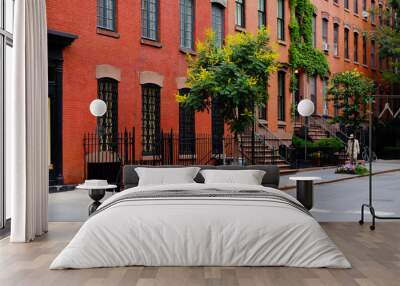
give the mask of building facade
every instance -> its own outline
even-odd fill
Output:
[[[310,98],[316,103],[316,114],[330,116],[336,112],[333,103],[326,101],[327,81],[299,74],[299,93],[294,95],[289,90],[288,48],[290,44],[289,28],[290,14],[288,0],[115,0],[68,1],[47,0],[47,11],[49,34],[49,110],[51,116],[50,132],[52,143],[50,173],[54,183],[79,183],[84,175],[83,135],[96,129],[96,119],[89,113],[89,103],[98,97],[106,101],[108,110],[101,123],[107,135],[112,136],[125,129],[135,127],[136,151],[141,156],[148,154],[152,136],[161,130],[173,130],[185,133],[221,133],[221,126],[216,111],[188,114],[181,110],[175,98],[177,93],[187,91],[185,80],[187,66],[185,57],[187,53],[196,56],[195,42],[204,39],[207,30],[212,29],[222,46],[225,35],[244,31],[255,32],[263,24],[269,29],[272,41],[276,46],[282,68],[271,76],[268,89],[269,97],[265,110],[259,110],[258,133],[269,131],[279,137],[290,138],[293,131],[292,104],[302,98]],[[332,74],[355,68],[374,78],[379,78],[377,48],[369,35],[381,18],[369,10],[385,5],[376,0],[314,0],[316,8],[313,23],[314,46],[325,52]]]

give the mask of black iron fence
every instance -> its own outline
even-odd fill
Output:
[[[171,130],[168,132],[162,132],[153,138],[150,148],[148,142],[146,142],[146,152],[144,152],[143,143],[136,140],[135,128],[120,133],[114,138],[104,138],[92,133],[85,133],[83,139],[84,155],[85,179],[106,179],[110,182],[119,183],[122,166],[128,164],[153,165],[215,165],[239,163],[240,164],[276,164],[280,158],[289,157],[286,148],[276,147],[272,144],[268,143],[268,137],[263,137],[241,136],[238,141],[232,135],[221,137],[214,137],[210,134],[196,134],[195,137],[185,138],[176,133]]]

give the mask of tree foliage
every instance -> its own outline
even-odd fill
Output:
[[[254,106],[264,106],[267,100],[267,84],[270,73],[277,70],[277,55],[271,48],[269,44],[270,39],[267,31],[263,27],[255,36],[247,32],[227,36],[224,47],[218,47],[215,40],[215,35],[211,32],[207,33],[205,41],[197,43],[197,57],[188,57],[188,64],[187,81],[190,91],[187,95],[177,95],[177,102],[197,111],[209,110],[212,104],[217,108],[224,120],[229,126],[231,131],[235,134],[241,133],[254,122]]]
[[[375,31],[374,37],[379,45],[379,57],[383,60],[388,60],[389,65],[383,73],[383,79],[392,84],[400,85],[400,19],[399,15],[400,11],[400,0],[392,0],[388,2],[392,9],[382,15],[385,25],[380,25]]]
[[[361,123],[366,119],[368,102],[374,90],[374,85],[373,81],[362,73],[355,70],[351,71],[347,71],[335,74],[331,80],[331,86],[329,90],[330,99],[335,101],[341,113],[332,120],[332,121],[342,123],[351,133],[358,129]]]
[[[289,4],[291,16],[289,25],[291,44],[290,42],[289,55],[289,62],[292,70],[300,70],[305,72],[309,76],[319,76],[322,78],[328,76],[329,70],[329,66],[325,56],[321,51],[313,47],[312,25],[312,21],[315,10],[314,5],[308,0],[290,0]],[[291,84],[291,90],[294,91],[297,87],[297,81],[294,73],[292,71]]]

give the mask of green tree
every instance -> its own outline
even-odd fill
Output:
[[[385,12],[383,16],[385,25],[380,25],[375,31],[373,36],[376,40],[379,46],[379,56],[381,60],[386,60],[389,64],[383,73],[383,79],[392,85],[396,85],[400,84],[400,19],[399,15],[400,11],[400,0],[390,0],[389,4],[391,8],[388,12]]]
[[[344,125],[349,132],[354,132],[359,128],[361,123],[366,119],[368,102],[370,97],[374,91],[374,85],[373,81],[362,73],[356,70],[352,70],[334,74],[331,80],[331,86],[329,90],[330,99],[335,101],[340,111],[338,116],[334,117],[333,122],[338,122]]]
[[[227,36],[223,47],[218,47],[215,40],[215,35],[211,32],[207,33],[205,41],[197,43],[197,57],[188,57],[187,83],[191,91],[186,95],[177,95],[178,102],[194,110],[199,111],[209,110],[212,104],[217,108],[224,120],[228,124],[231,131],[236,137],[255,121],[254,110],[256,106],[265,106],[267,99],[267,86],[269,75],[277,69],[276,54],[269,45],[270,38],[268,32],[264,29],[260,29],[256,35],[246,32]]]

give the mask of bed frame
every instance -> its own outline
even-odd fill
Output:
[[[280,174],[279,168],[275,165],[252,165],[241,167],[243,166],[227,165],[214,166],[210,165],[196,165],[196,167],[200,167],[202,170],[207,169],[232,170],[244,170],[249,169],[262,170],[266,172],[264,176],[262,181],[262,185],[266,187],[270,187],[278,189],[279,186]],[[156,168],[158,167],[167,168],[188,167],[181,165],[161,165],[157,166],[141,165],[125,165],[123,168],[123,183],[124,189],[135,187],[138,185],[139,179],[138,175],[135,170],[136,167],[147,167]],[[198,183],[204,183],[204,179],[202,175],[198,173],[194,180]]]

